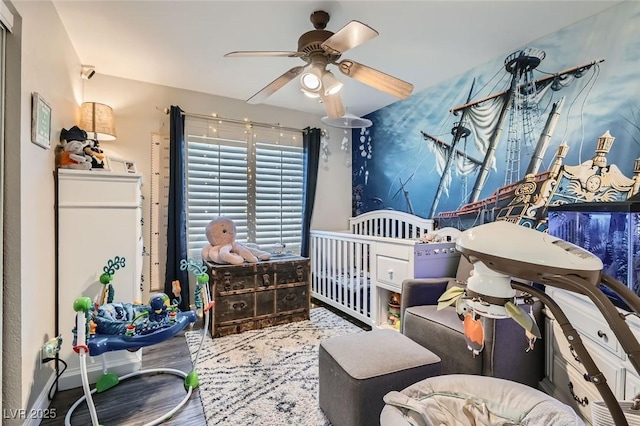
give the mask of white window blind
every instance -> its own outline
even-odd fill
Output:
[[[303,167],[302,133],[272,129],[254,128],[250,126],[214,119],[206,119],[186,116],[185,135],[187,146],[187,219],[189,256],[198,258],[201,250],[207,244],[205,226],[216,216],[227,216],[234,220],[237,228],[237,242],[256,242],[263,250],[270,250],[276,242],[283,242],[288,250],[299,252],[301,238],[302,216],[302,189]]]
[[[301,148],[265,143],[256,143],[256,240],[271,246],[278,242],[283,242],[288,249],[294,247],[299,250],[301,237],[302,217],[302,185],[303,161]]]

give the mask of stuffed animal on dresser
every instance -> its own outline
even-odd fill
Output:
[[[76,126],[74,126],[68,130],[63,128],[60,135],[61,147],[62,150],[60,154],[59,165],[62,168],[85,170],[90,170],[92,166],[91,157],[85,154],[84,149],[87,144],[86,142],[87,136],[86,132]]]
[[[251,250],[239,243],[235,241],[236,233],[236,228],[234,222],[228,217],[221,216],[212,220],[206,227],[206,236],[209,244],[202,249],[201,254],[204,260],[220,264],[241,264],[245,262],[254,263],[258,262],[258,256],[262,260],[268,253],[253,249]]]
[[[104,169],[104,164],[105,156],[102,149],[101,149],[97,140],[87,139],[87,143],[84,148],[84,153],[91,158],[92,169]]]

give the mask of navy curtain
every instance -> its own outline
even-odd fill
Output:
[[[167,258],[164,291],[172,299],[176,298],[172,292],[172,284],[173,280],[179,280],[181,287],[181,300],[179,306],[180,310],[184,311],[189,309],[189,290],[188,271],[180,271],[180,261],[187,258],[186,203],[185,176],[185,164],[184,115],[182,110],[177,106],[171,106],[170,115],[170,173],[168,209],[167,246]]]
[[[321,141],[321,130],[317,128],[305,128],[303,134],[303,168],[304,172],[303,183],[304,192],[303,197],[302,227],[301,256],[305,257],[309,257],[310,228],[315,198],[317,183],[317,175],[318,171]]]

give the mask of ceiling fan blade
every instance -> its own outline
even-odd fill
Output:
[[[256,104],[260,103],[285,85],[290,81],[303,72],[306,66],[297,66],[290,69],[270,83],[246,101],[251,104]]]
[[[359,63],[351,60],[342,60],[337,65],[340,71],[345,75],[355,79],[363,83],[401,99],[407,99],[413,90],[413,85],[409,83],[397,78]]]
[[[284,51],[231,51],[233,52],[226,53],[223,57],[300,57],[306,55],[302,52]]]
[[[321,90],[321,98],[328,117],[331,118],[339,118],[345,115],[345,110],[339,93],[334,94],[330,95],[324,95]]]
[[[332,54],[340,54],[378,36],[378,32],[367,25],[355,20],[350,22],[322,43],[321,47],[326,51]]]

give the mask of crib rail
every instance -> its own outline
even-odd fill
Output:
[[[433,232],[434,228],[434,223],[432,219],[424,219],[404,212],[384,210],[378,210],[365,213],[349,219],[350,230],[354,234],[361,235],[385,237],[390,238],[413,239],[419,239],[423,234]]]
[[[373,254],[375,239],[363,237],[344,232],[311,231],[310,245],[311,271],[312,276],[311,285],[312,296],[317,299],[334,307],[352,316],[369,325],[373,325],[371,301],[373,297],[372,284],[375,280],[372,264],[374,258]]]

